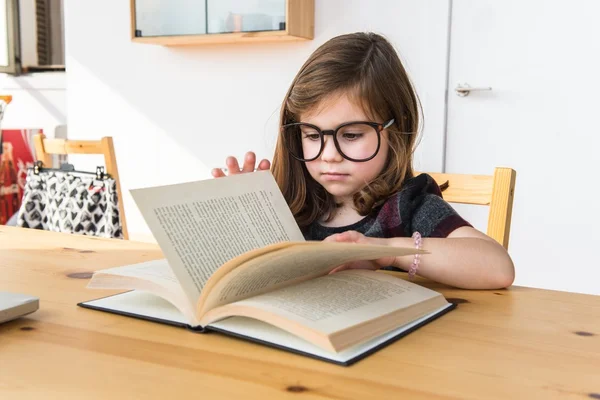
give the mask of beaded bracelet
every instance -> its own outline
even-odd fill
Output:
[[[420,254],[415,254],[414,257],[413,261],[409,269],[408,274],[410,279],[414,278],[418,268],[420,260]],[[414,232],[412,236],[415,242],[415,248],[420,250],[422,242],[422,238],[419,232]]]

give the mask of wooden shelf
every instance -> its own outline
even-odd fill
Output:
[[[290,35],[287,31],[265,31],[261,32],[246,32],[232,33],[212,34],[192,35],[170,36],[144,37],[133,37],[132,41],[138,43],[146,43],[167,46],[174,46],[197,45],[214,43],[215,44],[228,43],[261,42],[292,41],[308,40],[312,38],[299,37]]]
[[[286,30],[274,31],[244,32],[187,35],[154,36],[140,37],[136,37],[135,0],[131,0],[131,38],[133,42],[166,46],[182,46],[212,44],[263,42],[285,42],[310,40],[314,38],[314,0],[286,0]]]

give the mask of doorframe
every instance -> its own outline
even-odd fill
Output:
[[[446,172],[447,145],[448,127],[449,96],[451,91],[450,84],[451,43],[452,33],[452,22],[453,0],[448,0],[448,13],[446,53],[446,70],[445,85],[444,106],[443,123],[442,146],[442,158],[441,162],[442,168],[442,173]]]

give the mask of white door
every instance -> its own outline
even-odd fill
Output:
[[[516,187],[509,249],[516,266],[516,284],[520,285],[588,293],[600,294],[600,262],[597,254],[600,249],[600,61],[600,0],[453,0],[452,5],[448,89],[446,173],[492,174],[494,166],[509,166],[517,171]],[[459,206],[459,211],[485,232],[487,212]],[[460,84],[492,89],[472,92],[466,97],[459,97],[454,89]]]

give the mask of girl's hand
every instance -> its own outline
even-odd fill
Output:
[[[238,161],[235,157],[231,156],[227,157],[226,161],[226,165],[228,170],[228,175],[220,168],[216,168],[212,169],[211,173],[213,177],[217,178],[222,177],[229,175],[233,175],[241,173],[253,172],[255,170],[256,158],[255,153],[250,151],[245,154],[243,167],[244,168],[240,169]],[[258,165],[257,170],[266,170],[270,169],[270,163],[267,159],[262,159]]]
[[[322,240],[325,242],[335,242],[358,243],[368,244],[387,245],[387,243],[385,239],[367,237],[356,231],[348,231],[341,233],[332,235]],[[329,273],[333,273],[348,269],[366,269],[375,270],[387,266],[393,265],[395,261],[395,257],[384,257],[374,260],[363,260],[355,261],[340,265]]]

